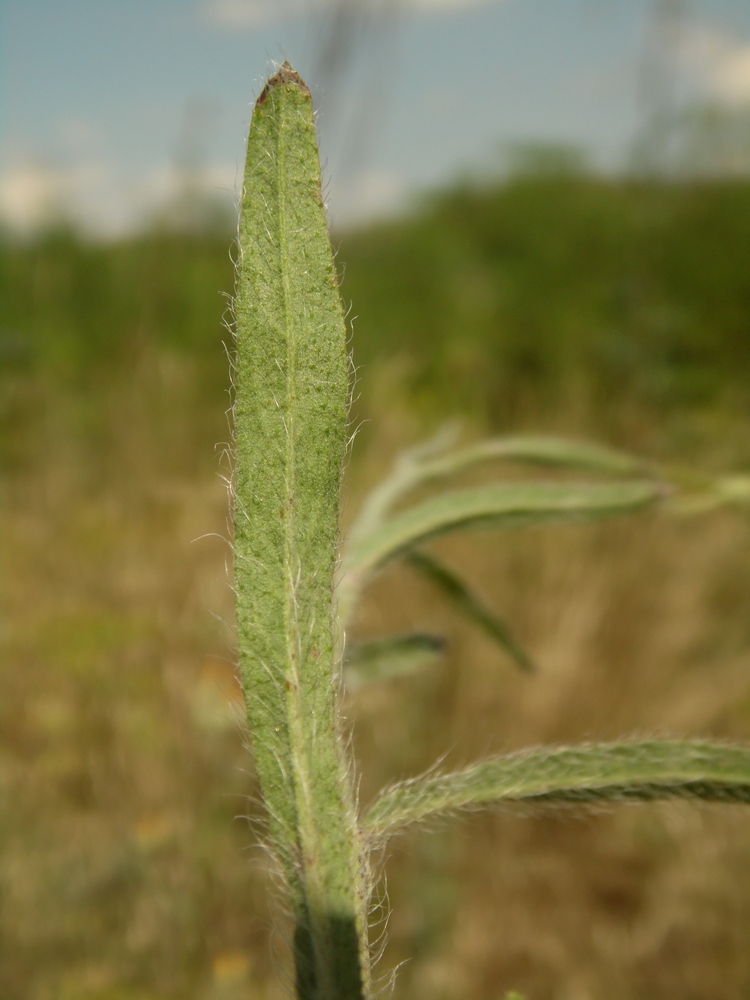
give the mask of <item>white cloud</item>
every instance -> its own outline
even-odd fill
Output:
[[[97,237],[116,237],[133,231],[154,216],[168,217],[184,188],[184,181],[169,165],[161,165],[135,177],[102,160],[89,159],[68,167],[54,167],[31,161],[18,161],[0,174],[0,220],[13,231],[28,236],[53,221],[68,220]],[[229,164],[209,164],[193,181],[190,193],[217,201],[230,209],[236,204],[241,178],[238,168]]]
[[[209,22],[221,28],[236,29],[258,29],[290,15],[300,16],[332,5],[332,0],[206,0],[204,7],[204,15]]]
[[[336,226],[350,226],[397,213],[402,210],[408,198],[408,192],[403,177],[393,172],[378,170],[368,170],[337,183],[334,189],[336,195],[331,198],[329,205],[332,224]]]
[[[750,44],[739,50],[732,52],[729,58],[716,68],[713,80],[714,89],[717,95],[729,103],[740,103],[744,104],[750,102]]]
[[[30,163],[17,165],[7,170],[0,178],[0,216],[6,224],[14,230],[24,234],[31,232],[47,221],[63,217],[70,198],[71,178],[64,171],[41,164]]]
[[[750,104],[750,42],[743,41],[710,27],[699,25],[690,25],[685,32],[678,51],[680,62],[707,95],[720,102],[732,106]]]
[[[205,18],[218,27],[230,29],[257,29],[286,17],[317,13],[339,5],[342,0],[205,0],[203,12]],[[416,13],[431,14],[466,9],[496,3],[506,3],[510,0],[401,0],[402,8]],[[367,0],[348,0],[353,6]]]
[[[405,0],[405,6],[424,13],[436,13],[467,9],[471,7],[485,6],[489,4],[492,0]],[[510,0],[495,0],[495,3],[505,2],[506,4]]]

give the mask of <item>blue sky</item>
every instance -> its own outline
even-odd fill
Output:
[[[648,0],[357,0],[350,0],[348,28],[336,43],[335,27],[342,24],[342,0],[0,0],[0,214],[14,226],[29,229],[52,203],[93,233],[116,234],[136,227],[174,195],[188,164],[195,182],[231,206],[236,199],[252,102],[275,63],[287,57],[310,83],[316,103],[329,209],[334,222],[343,225],[406,206],[415,195],[462,174],[500,170],[504,148],[524,142],[577,144],[602,169],[621,169],[645,116],[644,81],[654,50],[655,3]],[[679,35],[670,56],[669,87],[684,101],[708,101],[734,110],[750,106],[750,2],[738,0],[670,0]]]

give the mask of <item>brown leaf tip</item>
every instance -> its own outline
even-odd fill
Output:
[[[310,96],[309,89],[303,80],[287,61],[284,61],[275,74],[268,80],[256,102],[256,106],[262,105],[265,101],[271,88],[278,85],[285,84],[293,84],[299,87],[305,95]]]

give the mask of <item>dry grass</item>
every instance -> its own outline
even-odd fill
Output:
[[[225,496],[212,446],[226,435],[220,397],[207,395],[195,362],[146,351],[84,404],[32,377],[18,381],[12,467],[4,497],[4,611],[0,709],[1,995],[8,1000],[145,1000],[279,997],[264,864],[247,825],[233,817],[255,813],[251,760],[243,745],[231,659],[231,626],[231,598],[225,573],[226,545],[209,533],[226,534]],[[375,584],[361,613],[363,634],[434,625],[450,636],[449,657],[436,670],[362,691],[350,705],[365,800],[385,781],[416,772],[447,751],[451,763],[531,744],[605,738],[640,732],[750,739],[750,532],[739,516],[721,515],[679,524],[655,517],[593,528],[549,529],[447,542],[440,548],[512,622],[540,665],[538,677],[523,678],[486,641],[457,619],[408,571],[391,571]],[[398,977],[398,998],[497,1000],[513,987],[532,1000],[724,1000],[750,996],[750,817],[742,809],[680,806],[611,809],[576,817],[569,813],[486,815],[401,840],[386,862],[393,913],[386,965],[410,958]],[[405,433],[380,410],[380,442],[351,464],[349,507]]]

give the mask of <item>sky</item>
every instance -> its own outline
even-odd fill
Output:
[[[426,191],[460,178],[500,173],[512,162],[511,151],[526,144],[577,146],[598,170],[623,170],[631,160],[635,142],[662,105],[709,105],[732,115],[750,113],[750,4],[745,0],[447,0],[141,0],[0,0],[0,220],[21,233],[33,231],[53,211],[95,236],[112,237],[136,230],[188,189],[199,189],[234,212],[253,102],[277,64],[288,58],[310,85],[316,107],[326,197],[333,225],[343,227],[407,208]]]

